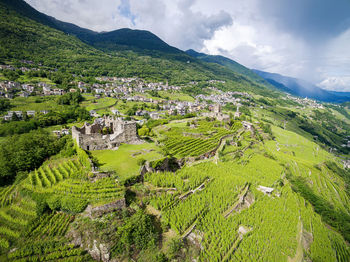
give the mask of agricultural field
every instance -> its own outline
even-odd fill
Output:
[[[50,80],[51,79],[40,77],[28,77],[30,76],[23,74],[25,75],[20,75],[18,79],[16,81],[23,83],[33,83],[31,84],[40,83],[45,83],[51,85],[55,85],[55,83]]]
[[[156,107],[154,104],[150,103],[138,102],[130,101],[126,101],[126,102],[118,100],[118,104],[113,108],[116,109],[121,113],[123,114],[127,114],[127,113],[130,109],[137,108],[149,111],[149,112],[154,111],[156,111]]]
[[[42,97],[35,96],[26,98],[21,97],[17,97],[11,100],[11,105],[14,106],[10,109],[13,111],[28,111],[33,110],[39,112],[37,111],[48,110],[53,110],[58,111],[63,110],[63,106],[61,105],[56,105],[58,104],[53,101],[58,97],[56,96],[50,96]]]
[[[349,261],[350,252],[345,240],[350,239],[346,229],[350,220],[349,197],[345,181],[336,158],[314,142],[293,132],[271,125],[271,132],[262,124],[256,123],[252,129],[245,129],[239,120],[228,123],[193,118],[173,121],[154,128],[155,143],[145,143],[137,145],[122,144],[117,150],[103,150],[91,151],[89,156],[83,149],[77,149],[77,155],[67,158],[52,158],[17,183],[1,188],[0,207],[0,257],[7,261],[35,261],[39,260],[88,261],[92,259],[86,246],[91,235],[101,243],[108,243],[111,256],[123,259],[135,256],[146,261],[156,261],[155,256],[174,257],[178,262],[194,258],[198,261],[254,261],[301,261],[306,258],[315,261]],[[138,245],[142,252],[137,251],[134,245],[119,246],[135,233],[129,229],[137,227],[139,220],[155,232],[157,227],[152,227],[151,219],[157,221],[160,238],[150,234],[159,248]],[[146,173],[138,180],[141,165],[147,160],[154,169],[153,163],[163,160],[167,151],[176,159],[187,156],[191,161],[183,162],[181,167],[171,172],[162,170]],[[128,208],[108,212],[96,220],[89,217],[86,207],[99,208],[124,199]],[[99,172],[109,175],[97,178],[91,170],[91,159],[99,165]],[[79,231],[83,244],[77,246],[68,242]],[[186,248],[175,251],[170,251],[178,244]],[[268,194],[264,188],[273,189]]]
[[[92,110],[94,110],[99,114],[111,113],[110,110],[113,106],[117,104],[117,100],[114,98],[104,97],[106,98],[101,98],[97,99],[91,95],[84,95],[84,97],[86,100],[81,103],[81,106],[85,108],[89,111]]]
[[[196,157],[202,155],[218,147],[222,138],[232,135],[239,130],[224,125],[224,123],[217,121],[210,122],[203,120],[194,121],[192,123],[188,122],[181,122],[177,124],[171,124],[163,126],[158,132],[160,136],[164,138],[159,141],[164,145],[165,151],[176,157],[187,157],[185,156]]]
[[[269,141],[261,144],[249,135],[241,134],[240,146],[227,146],[223,151],[224,157],[223,162],[208,161],[185,167],[175,173],[150,173],[145,176],[145,185],[150,191],[150,205],[159,212],[164,223],[179,236],[190,239],[196,245],[200,245],[201,250],[197,261],[244,261],[248,258],[252,261],[298,261],[307,257],[314,261],[347,261],[350,255],[349,250],[341,235],[329,229],[323,224],[321,215],[315,213],[311,205],[307,204],[300,194],[296,192],[286,176],[290,168],[286,163],[295,163],[291,168],[294,176],[304,176],[315,179],[313,190],[322,198],[332,203],[340,211],[348,213],[349,196],[344,192],[344,181],[324,165],[320,170],[313,165],[335,160],[332,156],[314,143],[292,132],[273,127],[273,131],[277,141]],[[259,191],[259,186],[274,188],[270,196]],[[238,151],[244,152],[239,157],[230,155],[229,151]],[[249,145],[251,141],[256,142],[243,151],[244,144]],[[281,148],[276,151],[276,144]],[[300,145],[294,144],[297,140]]]
[[[93,183],[89,181],[89,170],[81,156],[72,158],[51,160],[46,162],[38,169],[30,173],[28,177],[17,183],[10,186],[0,188],[0,261],[46,261],[50,260],[77,261],[90,261],[91,257],[85,250],[68,243],[65,236],[70,226],[75,220],[75,214],[84,211],[87,205],[98,206],[124,198],[124,189],[120,187],[112,177],[105,177]],[[5,251],[15,246],[20,247],[6,255]]]
[[[160,91],[158,92],[161,97],[170,99],[171,100],[185,101],[189,101],[191,102],[195,101],[193,97],[190,96],[190,95],[179,92],[174,92]]]

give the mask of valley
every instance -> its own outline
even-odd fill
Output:
[[[0,148],[0,261],[280,261],[333,261],[346,262],[350,260],[350,108],[348,103],[333,103],[307,98],[279,88],[249,69],[225,57],[208,55],[191,50],[184,52],[167,44],[150,32],[130,29],[103,33],[98,33],[56,20],[37,11],[24,2],[0,0],[0,9]]]

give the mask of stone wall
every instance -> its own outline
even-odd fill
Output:
[[[111,128],[114,134],[110,134],[104,135],[100,133],[103,128],[103,126],[96,122],[91,125],[86,122],[82,128],[72,127],[72,137],[82,149],[87,150],[97,150],[112,149],[119,146],[122,143],[135,143],[140,141],[137,135],[137,130],[136,123],[131,121],[127,122],[120,119],[116,119],[112,117],[104,117],[104,126]]]
[[[114,202],[107,204],[101,206],[93,207],[90,205],[87,207],[84,213],[90,217],[93,218],[99,217],[107,213],[109,213],[123,208],[127,206],[126,205],[125,197]]]
[[[136,123],[130,122],[128,122],[124,124],[125,141],[127,142],[131,142],[138,139],[137,134],[137,132]]]

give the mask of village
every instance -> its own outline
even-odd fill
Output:
[[[297,103],[303,106],[304,107],[309,107],[315,109],[324,109],[324,106],[316,101],[311,99],[305,98],[301,98],[297,97],[287,94],[286,99],[288,99],[292,100]]]
[[[219,105],[222,107],[229,103],[237,107],[237,111],[234,117],[240,117],[239,108],[243,105],[240,103],[249,103],[250,94],[243,92],[224,92],[213,86],[218,83],[222,84],[226,81],[214,80],[207,81],[208,89],[211,95],[197,95],[193,101],[181,101],[174,99],[155,97],[150,96],[150,94],[157,94],[158,91],[163,91],[167,93],[179,93],[184,86],[193,86],[199,83],[195,81],[191,81],[187,85],[179,86],[161,82],[156,83],[152,82],[147,82],[143,79],[136,77],[127,78],[117,77],[104,77],[96,77],[96,83],[90,84],[80,81],[70,82],[70,88],[66,89],[60,88],[56,85],[43,82],[33,83],[23,83],[12,81],[0,81],[0,97],[11,99],[18,97],[28,98],[30,96],[61,96],[67,93],[72,93],[79,92],[84,95],[93,95],[96,100],[106,97],[114,98],[128,102],[140,102],[153,104],[157,106],[157,110],[152,112],[145,110],[137,110],[134,115],[138,117],[149,117],[152,119],[159,119],[166,114],[169,115],[183,115],[205,111],[214,112],[214,105]],[[3,115],[2,119],[6,121],[17,120],[21,120],[29,117],[33,117],[37,114],[47,114],[50,110],[42,110],[38,111],[32,110],[26,111],[7,111],[7,114]],[[90,116],[95,117],[101,116],[94,110],[90,110]],[[111,108],[111,114],[120,116],[120,111]],[[1,65],[0,69],[5,69],[16,70],[11,66]],[[24,72],[33,69],[25,68],[21,68]],[[219,117],[206,113],[205,113],[207,116]],[[219,116],[222,121],[228,117],[223,118]],[[34,70],[40,70],[35,67]]]

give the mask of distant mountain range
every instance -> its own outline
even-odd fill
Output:
[[[65,39],[57,37],[54,44],[59,52],[53,53],[58,61],[64,60],[69,64],[77,64],[75,60],[68,61],[76,56],[70,56],[63,58],[57,53],[68,54],[62,51],[64,47],[71,52],[77,52],[80,56],[83,52],[73,49],[68,45],[79,46],[84,49],[88,47],[85,53],[95,56],[88,59],[79,58],[79,62],[93,60],[97,58],[97,50],[103,51],[105,61],[111,60],[109,68],[112,68],[112,60],[125,58],[129,59],[130,55],[121,52],[130,50],[138,54],[138,61],[130,60],[126,63],[134,72],[138,72],[151,74],[151,71],[143,69],[142,63],[146,63],[149,68],[152,63],[152,71],[158,69],[158,74],[168,78],[172,75],[181,76],[187,69],[187,78],[192,76],[193,80],[204,77],[229,79],[236,83],[236,88],[243,88],[247,91],[253,91],[261,94],[276,95],[276,90],[303,97],[307,97],[327,102],[341,102],[350,101],[350,94],[327,91],[302,80],[250,69],[227,57],[216,55],[209,55],[191,50],[183,51],[169,45],[151,32],[143,30],[121,29],[110,32],[97,33],[91,30],[82,28],[73,24],[60,21],[53,17],[41,13],[22,0],[0,0],[0,2],[20,15],[66,34]],[[16,33],[19,31],[29,35],[32,31],[5,20],[8,24],[3,28],[1,45],[7,50],[11,50],[10,42],[5,39],[12,36],[11,44],[23,47],[19,51],[27,55],[32,54],[33,57],[38,57],[37,53],[42,54],[43,47],[39,43],[45,43],[45,36],[37,34],[38,39],[35,44],[31,42],[27,45],[19,45],[24,40]],[[141,57],[148,56],[157,59],[147,62]],[[80,46],[76,38],[85,43],[86,47]],[[52,57],[51,53],[46,53],[46,60]],[[108,56],[110,54],[118,54],[114,57]],[[30,37],[25,39],[30,42]],[[161,63],[162,68],[158,68]]]
[[[258,70],[252,70],[253,72],[262,77],[272,85],[280,90],[288,93],[294,95],[302,97],[306,97],[317,100],[327,102],[333,102],[340,103],[350,101],[350,93],[346,92],[338,92],[325,90],[319,87],[304,80],[299,79],[285,76],[278,74],[274,73],[270,73]]]

